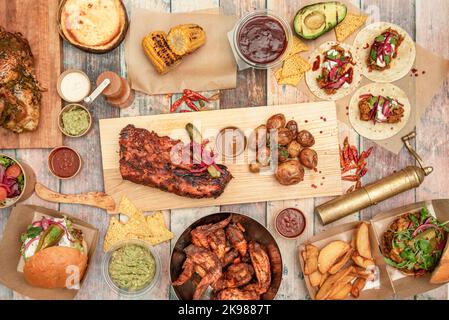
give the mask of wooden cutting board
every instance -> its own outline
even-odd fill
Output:
[[[124,194],[140,208],[146,211],[243,203],[304,198],[337,195],[342,193],[338,140],[338,131],[336,115],[336,106],[334,102],[317,102],[311,103],[265,107],[230,109],[200,112],[170,114],[100,120],[101,145],[105,190],[118,202]],[[290,186],[280,185],[272,174],[254,174],[249,171],[247,161],[248,149],[244,153],[244,157],[235,163],[228,160],[224,162],[234,177],[228,185],[222,195],[216,199],[192,199],[175,195],[158,189],[136,184],[122,179],[119,170],[119,148],[118,141],[120,130],[129,124],[155,131],[160,136],[167,135],[175,139],[181,139],[186,142],[190,140],[184,127],[186,123],[191,122],[201,131],[204,139],[209,139],[213,148],[216,136],[221,129],[230,126],[237,126],[248,136],[254,128],[265,123],[268,118],[277,113],[283,113],[288,121],[292,119],[296,120],[300,129],[307,129],[315,136],[316,144],[312,147],[318,152],[318,171],[306,170],[304,181],[298,184]]]
[[[56,17],[58,5],[58,0],[5,0],[0,2],[0,25],[10,32],[21,32],[29,42],[34,56],[36,75],[42,87],[48,89],[43,94],[41,103],[39,127],[36,131],[17,134],[0,127],[0,149],[31,148],[51,148],[62,144],[62,135],[58,128],[58,114],[61,108],[61,101],[56,88],[57,79],[61,71],[61,41],[57,30]]]

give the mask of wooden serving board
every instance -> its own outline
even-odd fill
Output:
[[[39,125],[37,131],[17,134],[0,127],[0,149],[31,148],[51,148],[62,144],[62,135],[58,128],[58,115],[61,108],[61,101],[56,88],[57,79],[61,71],[61,42],[57,28],[56,17],[58,5],[58,0],[9,0],[0,2],[0,25],[10,32],[20,32],[29,41],[34,57],[36,75],[42,87],[47,89],[42,96]]]
[[[342,193],[338,143],[338,131],[336,115],[336,106],[334,102],[318,102],[312,103],[265,107],[230,109],[200,112],[169,114],[100,120],[100,131],[105,191],[118,202],[122,196],[126,195],[131,200],[140,208],[146,211],[219,205],[276,200],[280,200],[337,195]],[[296,120],[300,129],[309,130],[315,137],[316,143],[313,147],[319,155],[318,168],[316,172],[306,169],[304,181],[296,185],[286,186],[280,185],[272,174],[254,174],[249,171],[247,159],[248,149],[244,153],[243,157],[237,161],[227,160],[223,163],[227,166],[234,177],[228,185],[222,195],[216,199],[192,199],[175,195],[158,189],[136,184],[122,179],[119,170],[119,148],[118,141],[120,130],[129,124],[155,131],[160,136],[168,135],[172,138],[188,142],[189,138],[184,126],[191,121],[202,133],[203,139],[209,139],[213,148],[216,136],[221,129],[230,126],[236,126],[242,130],[248,138],[254,128],[265,123],[268,118],[277,113],[283,113],[288,121],[292,119]]]

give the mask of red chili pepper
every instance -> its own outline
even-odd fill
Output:
[[[359,177],[356,175],[349,175],[345,176],[342,176],[342,180],[347,181],[355,182],[358,181]]]
[[[368,158],[371,154],[373,150],[373,147],[370,147],[366,152],[366,158]]]
[[[352,193],[350,192],[354,191],[355,186],[353,184],[351,187],[347,189],[346,193]]]
[[[170,112],[176,112],[176,111],[179,107],[184,101],[184,97],[182,97],[176,101],[172,104],[170,108]]]
[[[206,102],[209,102],[209,99],[202,95],[196,92],[189,89],[184,89],[184,91],[183,92],[186,97],[193,101],[202,100]]]
[[[357,165],[353,164],[352,165],[348,165],[343,168],[342,173],[343,174],[349,171],[357,168]]]
[[[340,161],[340,165],[342,169],[346,166],[346,164],[343,157],[343,152],[340,145],[339,146]]]
[[[362,170],[365,169],[367,163],[366,162],[362,162],[358,167],[356,173],[354,174],[359,175]]]
[[[351,146],[351,152],[355,163],[358,163],[358,152],[356,147],[355,146]]]
[[[354,157],[353,159],[353,154],[350,146],[347,147],[348,158],[350,162],[355,161]]]
[[[361,177],[365,176],[366,172],[367,174],[368,169],[366,168],[365,167],[362,171],[361,169],[360,176]]]
[[[184,98],[185,102],[191,109],[195,111],[199,111],[198,107],[188,98]]]

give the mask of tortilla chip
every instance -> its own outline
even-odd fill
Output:
[[[343,21],[335,27],[335,30],[337,41],[341,42],[345,40],[346,39],[358,29],[365,24],[366,20],[367,20],[368,16],[364,15],[357,15],[350,13],[348,13]]]
[[[117,243],[123,239],[125,239],[127,232],[124,227],[124,224],[119,221],[114,217],[113,216],[110,220],[109,225],[104,241],[103,249],[105,252],[109,250],[113,245]]]
[[[304,75],[304,73],[302,73],[300,74],[294,75],[289,77],[281,78],[282,79],[278,80],[278,84],[282,84],[291,85],[295,87],[298,86],[299,82],[303,79]]]
[[[129,218],[126,223],[122,223],[113,216],[110,220],[109,227],[105,237],[103,250],[107,251],[120,242],[126,240],[140,240],[145,241],[152,245],[155,245],[172,239],[174,235],[167,229],[162,212],[157,212],[150,216],[145,217],[142,211],[137,208],[130,200],[125,197],[123,197],[120,203],[118,211]]]
[[[124,196],[121,200],[119,205],[118,212],[127,216],[131,219],[136,217],[143,216],[143,212],[136,207],[128,198]]]
[[[290,77],[296,75],[304,74],[306,72],[311,69],[311,67],[308,61],[304,59],[300,56],[296,54],[296,55],[289,56],[284,62],[282,69],[282,78],[285,78]]]
[[[152,215],[146,217],[146,221],[152,235],[150,242],[153,245],[170,240],[174,237],[174,234],[166,228],[164,217],[162,212],[158,211]]]
[[[293,36],[292,46],[289,52],[289,55],[292,55],[297,54],[301,52],[308,51],[309,49],[309,47],[297,37],[295,36]]]

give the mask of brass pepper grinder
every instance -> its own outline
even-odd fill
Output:
[[[401,138],[407,149],[416,160],[419,166],[409,166],[401,170],[348,194],[343,195],[327,202],[315,208],[315,212],[320,218],[324,226],[325,225],[387,199],[406,191],[417,187],[423,182],[425,177],[433,172],[433,168],[424,166],[423,159],[416,153],[409,141],[416,137],[416,133],[412,132]]]

